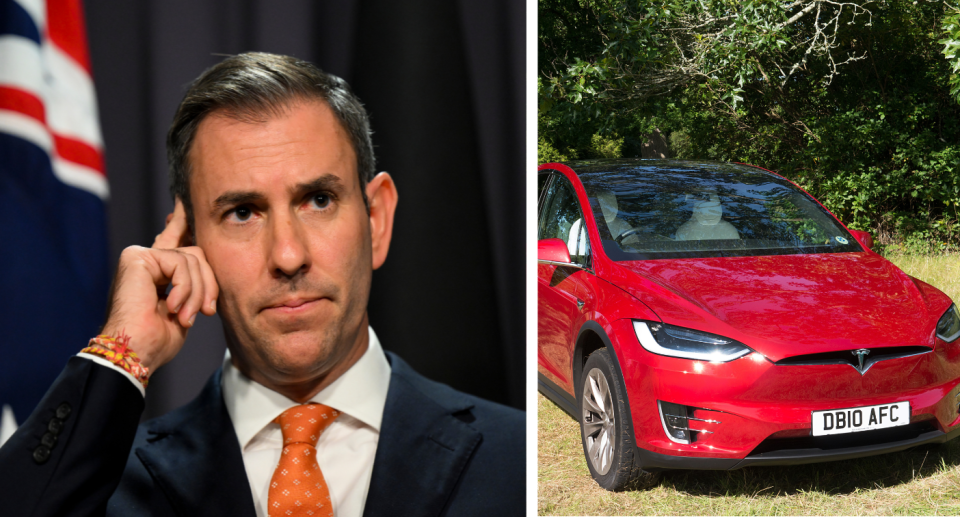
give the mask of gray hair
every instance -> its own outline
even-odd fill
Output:
[[[216,111],[239,121],[255,123],[285,113],[291,104],[298,101],[320,100],[326,103],[347,132],[357,159],[357,169],[361,187],[371,180],[375,172],[375,164],[368,113],[343,79],[323,71],[311,63],[291,57],[266,53],[252,52],[229,57],[208,69],[192,82],[178,108],[167,135],[167,148],[171,194],[183,201],[190,227],[195,226],[189,187],[190,165],[188,157],[198,126],[207,115]],[[361,188],[365,206],[367,203],[365,190]]]

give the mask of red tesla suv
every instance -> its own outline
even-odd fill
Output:
[[[539,167],[538,318],[538,378],[540,391],[580,422],[584,453],[593,478],[607,490],[653,485],[663,469],[735,469],[750,465],[780,465],[839,460],[896,451],[927,443],[941,443],[960,435],[960,315],[948,295],[908,275],[871,250],[870,234],[850,230],[801,188],[773,172],[740,164],[672,161],[624,160],[545,164]]]

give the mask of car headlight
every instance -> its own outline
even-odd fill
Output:
[[[681,358],[718,362],[728,362],[750,353],[752,350],[740,342],[717,335],[695,330],[654,322],[634,321],[634,329],[643,348],[655,354]]]
[[[936,329],[936,333],[938,337],[947,342],[951,342],[960,337],[960,313],[954,303],[944,314],[937,323]]]

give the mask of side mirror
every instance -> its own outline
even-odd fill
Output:
[[[538,240],[538,263],[559,266],[573,267],[583,269],[583,266],[572,262],[566,243],[562,240],[558,238]]]
[[[543,262],[570,264],[571,260],[566,244],[560,238],[552,238],[538,241],[538,261]]]
[[[856,230],[849,230],[850,232],[862,245],[868,249],[872,249],[874,243],[871,235],[869,232]]]

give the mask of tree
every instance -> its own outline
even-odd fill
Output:
[[[540,89],[544,101],[563,101],[576,112],[585,110],[594,116],[639,108],[649,99],[674,93],[679,88],[700,84],[712,93],[713,107],[735,113],[747,88],[783,101],[791,84],[815,76],[816,80],[828,86],[844,65],[866,58],[866,52],[850,40],[848,25],[872,26],[872,13],[865,4],[824,0],[799,0],[787,2],[768,0],[598,0],[578,3],[580,10],[551,8],[564,14],[548,17],[541,33],[541,60],[547,63],[540,71],[545,87]],[[775,115],[809,135],[811,131],[796,111],[789,109]],[[559,52],[556,35],[572,35],[574,44]],[[597,35],[590,39],[576,22],[595,24]]]
[[[751,162],[780,172],[807,188],[850,225],[880,233],[881,242],[909,239],[956,243],[960,186],[960,108],[957,99],[960,88],[960,32],[957,11],[940,2],[899,0],[862,2],[827,1],[589,0],[566,2],[561,10],[552,1],[541,1],[541,9],[559,9],[556,16],[541,17],[541,60],[539,85],[542,138],[567,155],[589,155],[592,134],[624,137],[623,154],[637,154],[633,142],[656,126],[669,135],[681,157]]]
[[[949,79],[951,87],[951,93],[960,103],[960,9],[954,6],[947,6],[947,13],[943,16],[942,25],[943,38],[939,42],[944,45],[943,53],[945,57],[951,65],[951,74]]]

